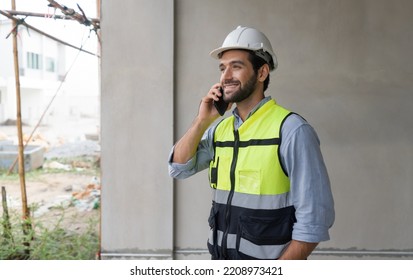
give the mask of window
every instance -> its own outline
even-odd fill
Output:
[[[30,52],[27,52],[27,68],[34,69],[41,69],[42,67],[41,55],[39,54],[34,53]]]
[[[45,60],[45,70],[49,72],[55,72],[55,61],[54,59],[50,57],[46,57]]]

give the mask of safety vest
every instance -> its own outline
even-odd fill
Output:
[[[217,125],[214,134],[214,159],[210,162],[209,177],[213,193],[213,203],[209,220],[211,230],[208,242],[208,247],[213,259],[277,259],[291,240],[293,223],[295,223],[295,210],[290,199],[290,184],[289,179],[279,160],[279,148],[281,141],[280,134],[282,123],[291,112],[276,104],[274,100],[270,100],[261,107],[242,124],[238,130],[234,130],[234,116],[225,119]]]

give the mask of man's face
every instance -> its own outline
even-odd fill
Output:
[[[224,91],[224,100],[227,102],[240,102],[247,98],[252,94],[256,87],[257,81],[257,76],[254,71],[251,63],[248,58],[248,52],[240,50],[231,50],[224,52],[220,60],[219,68],[221,72],[221,81]]]

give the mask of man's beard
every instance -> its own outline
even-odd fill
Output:
[[[240,102],[248,98],[254,91],[256,87],[257,81],[257,75],[254,73],[250,79],[245,83],[245,86],[240,86],[240,89],[229,96],[225,95],[225,97],[229,97],[229,99],[225,98],[224,99],[226,102],[231,103],[235,103]],[[226,82],[226,83],[230,84],[232,82],[230,81]]]

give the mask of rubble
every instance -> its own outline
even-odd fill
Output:
[[[46,169],[55,169],[64,170],[68,171],[72,169],[71,168],[69,165],[60,163],[56,161],[50,161],[52,162],[47,162],[43,164],[43,168]]]
[[[47,150],[50,146],[51,145],[49,141],[43,135],[39,133],[35,133],[30,139],[30,135],[26,134],[23,134],[23,141],[24,145],[30,145],[41,146]]]
[[[100,206],[100,199],[101,189],[100,185],[93,184],[89,184],[83,191],[79,192],[74,192],[72,195],[72,199],[73,203],[78,210],[81,211],[90,211],[94,209],[98,209]]]
[[[45,159],[63,158],[89,156],[98,156],[100,153],[100,146],[98,142],[87,140],[82,141],[69,143],[65,143],[59,146],[50,147],[50,148],[45,154]]]
[[[65,195],[60,195],[56,196],[52,199],[47,201],[43,200],[32,205],[34,211],[33,214],[34,217],[39,217],[45,214],[51,210],[57,208],[61,208],[65,209],[73,206],[80,212],[90,211],[95,209],[99,209],[100,205],[101,185],[95,183],[91,183],[86,186],[74,186],[72,185],[64,187],[64,191],[69,193]],[[21,202],[20,198],[9,195],[7,197],[7,204],[10,209],[17,209],[21,207]],[[91,182],[96,182],[96,177],[92,177]]]
[[[100,156],[100,142],[87,139],[94,139],[90,137],[81,137],[87,132],[94,131],[89,127],[93,127],[94,120],[88,119],[79,123],[66,122],[64,130],[61,126],[42,126],[30,139],[30,133],[23,134],[23,141],[29,145],[33,145],[40,146],[44,148],[42,169],[44,170],[35,181],[26,182],[29,202],[32,208],[34,217],[40,217],[55,209],[61,208],[83,212],[91,211],[100,207],[100,202],[101,188],[99,179],[95,176],[88,177],[77,172],[88,169],[92,170],[99,166]],[[18,181],[8,180],[6,176],[4,184],[8,191],[7,195],[8,207],[11,209],[19,209],[22,205],[20,194],[19,185]],[[8,122],[9,123],[0,125],[0,144],[17,144],[17,138],[15,134],[15,128],[12,123]],[[53,170],[61,170],[66,172],[55,172]],[[32,131],[27,126],[27,131]]]

